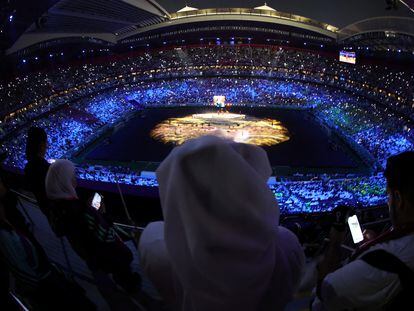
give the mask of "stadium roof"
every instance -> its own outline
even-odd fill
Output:
[[[275,9],[267,5],[266,1],[264,4],[264,5],[256,7],[253,9],[262,10],[276,11]]]
[[[386,10],[386,4],[385,0],[348,0],[344,1],[338,0],[314,0],[310,1],[298,0],[280,1],[280,0],[227,0],[177,0],[173,1],[169,0],[157,0],[157,2],[170,12],[175,12],[186,4],[190,6],[195,6],[199,8],[225,8],[242,7],[253,8],[263,5],[265,1],[267,5],[278,11],[290,13],[303,16],[342,28],[358,21],[374,17],[385,16],[414,17],[414,13],[409,10],[403,3],[400,3],[397,10]],[[410,4],[414,7],[414,0],[403,0],[405,3]]]
[[[271,0],[263,4],[262,0],[252,0],[248,8],[239,8],[240,0],[197,0],[197,6],[211,7],[217,5],[217,9],[198,9],[189,5],[183,0],[172,1],[168,0],[157,0],[160,4],[153,0],[37,0],[39,8],[32,10],[39,17],[32,20],[26,27],[24,32],[6,53],[11,54],[24,49],[33,45],[38,45],[43,42],[68,38],[76,38],[84,40],[96,40],[114,44],[137,34],[173,25],[187,25],[191,27],[192,23],[201,22],[240,20],[247,22],[251,21],[302,28],[314,32],[333,38],[345,39],[351,37],[360,32],[382,31],[391,30],[398,33],[413,35],[412,28],[403,23],[411,23],[414,13],[409,9],[410,5],[414,5],[414,0],[405,0],[396,11],[385,11],[385,2],[380,4],[378,0],[350,0],[346,1],[320,0],[307,1],[299,0],[282,1]],[[165,5],[171,12],[178,12],[169,14],[161,5]],[[36,5],[27,3],[27,11]],[[223,5],[232,7],[222,9]],[[390,19],[389,15],[398,16]],[[45,5],[49,3],[50,7]]]
[[[199,9],[192,7],[190,7],[186,5],[186,6],[181,9],[177,11],[179,13],[184,12],[195,11]]]
[[[60,0],[49,8],[30,26],[8,51],[9,54],[34,44],[41,42],[60,38],[79,37],[90,37],[113,43],[116,43],[116,37],[121,34],[143,27],[159,23],[165,20],[170,14],[153,0]]]
[[[413,12],[414,12],[414,0],[402,0],[401,2],[408,8]]]

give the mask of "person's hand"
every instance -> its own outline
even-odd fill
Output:
[[[104,197],[105,196],[101,195],[101,201],[99,209],[97,209],[100,212],[105,213],[106,211],[106,209],[104,201]],[[94,195],[93,195],[91,196],[90,196],[87,202],[88,206],[90,206],[94,208],[95,210],[96,208],[92,205],[92,200],[93,202]]]
[[[376,238],[377,237],[377,233],[375,231],[367,229],[366,228],[363,232],[364,242],[367,242]]]
[[[104,214],[106,213],[106,209],[105,202],[103,196],[102,197],[102,198],[99,210],[98,211]]]

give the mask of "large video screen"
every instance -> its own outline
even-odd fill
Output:
[[[353,64],[357,63],[356,62],[356,56],[355,52],[344,51],[340,51],[339,58],[340,61],[343,62]]]

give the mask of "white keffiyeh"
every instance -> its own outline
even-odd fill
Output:
[[[284,259],[296,257],[295,266],[300,270],[303,260],[303,255],[296,238],[286,230],[279,230],[279,209],[273,193],[267,186],[267,181],[271,174],[271,169],[265,150],[255,146],[235,143],[212,136],[205,136],[188,142],[174,149],[157,170],[161,203],[165,221],[164,229],[165,250],[159,255],[169,257],[167,261],[171,263],[174,280],[180,284],[179,310],[276,310],[280,305],[282,309],[292,293],[295,282],[286,282],[291,275],[290,263]],[[146,253],[145,248],[151,245],[151,236],[144,231],[140,247],[142,252]],[[285,243],[277,243],[284,236],[288,237],[290,246],[284,249]],[[275,288],[279,289],[280,296],[272,297]],[[164,250],[157,236],[157,249]],[[144,260],[155,259],[154,252]],[[275,279],[275,273],[280,274]]]

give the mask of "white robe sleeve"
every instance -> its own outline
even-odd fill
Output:
[[[179,291],[174,280],[174,276],[168,252],[166,248],[164,237],[164,222],[160,221],[154,222],[147,225],[140,238],[139,246],[139,250],[142,269],[146,275],[154,285],[166,302],[171,306],[177,304],[177,296],[179,296]]]
[[[380,270],[372,266],[361,260],[355,260],[332,273],[326,276],[322,284],[320,302],[323,307],[314,309],[329,310],[335,310],[373,308],[379,308],[387,302],[397,294],[400,287],[400,283],[398,275]]]

